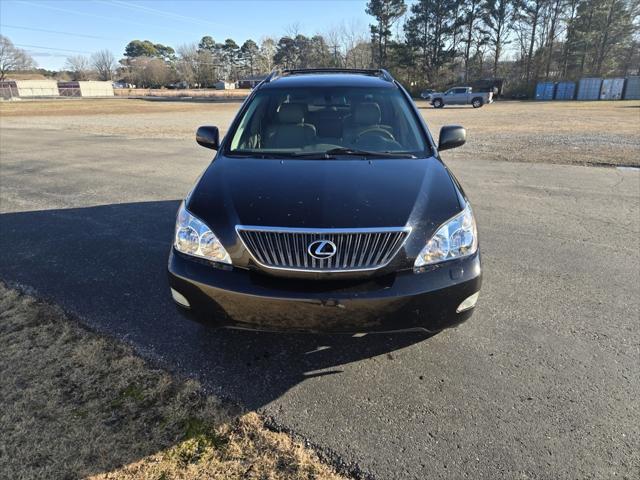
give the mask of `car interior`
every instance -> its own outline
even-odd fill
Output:
[[[258,93],[249,106],[238,126],[231,142],[231,151],[278,152],[323,152],[333,148],[349,148],[379,152],[412,152],[424,150],[424,140],[405,98],[397,90],[385,89],[378,92],[368,90],[334,91],[328,90],[322,91],[300,90],[282,91],[273,89]]]

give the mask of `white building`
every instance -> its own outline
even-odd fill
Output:
[[[19,98],[20,97],[44,97],[59,96],[59,92],[57,82],[53,80],[16,80],[15,82]]]
[[[113,85],[111,81],[78,81],[81,97],[114,97]]]
[[[236,87],[235,83],[231,82],[221,81],[219,81],[214,84],[215,88],[219,90],[226,90],[235,89]]]

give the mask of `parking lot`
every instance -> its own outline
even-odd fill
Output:
[[[443,156],[471,199],[479,224],[485,275],[476,316],[460,327],[429,338],[415,334],[346,336],[283,335],[213,330],[180,318],[173,308],[165,273],[176,207],[211,158],[211,152],[196,146],[192,133],[199,124],[214,124],[226,129],[240,103],[114,101],[1,104],[0,279],[55,302],[93,328],[130,342],[145,356],[177,372],[197,377],[216,395],[265,414],[275,425],[294,433],[347,470],[380,479],[467,478],[637,478],[640,473],[640,302],[639,298],[640,172],[609,165],[640,166],[640,102],[499,103],[478,109],[458,108],[433,109],[419,105],[435,136],[442,124],[456,123],[468,126],[468,144]]]

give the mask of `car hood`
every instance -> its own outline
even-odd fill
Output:
[[[246,225],[313,229],[336,228],[342,229],[409,226],[414,231],[433,232],[437,226],[460,210],[459,194],[450,175],[442,162],[433,157],[422,159],[342,159],[317,160],[297,159],[293,160],[230,158],[219,156],[207,169],[189,197],[187,208],[210,227],[226,247],[232,248],[239,242],[235,230],[236,225]]]

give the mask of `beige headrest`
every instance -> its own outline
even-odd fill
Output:
[[[297,103],[283,103],[280,107],[278,113],[278,118],[281,123],[292,124],[304,123],[304,115],[305,109],[303,104]]]

